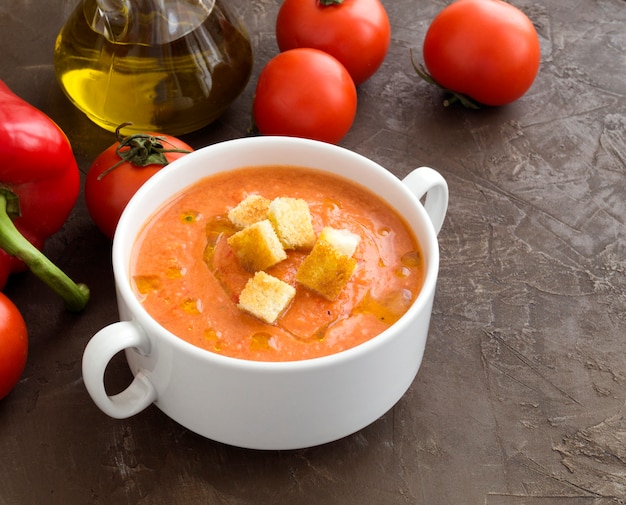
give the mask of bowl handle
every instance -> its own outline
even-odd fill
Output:
[[[155,388],[147,376],[140,370],[126,389],[116,395],[110,396],[106,393],[104,382],[104,376],[107,365],[118,352],[128,348],[136,348],[140,353],[147,355],[150,351],[150,340],[142,329],[135,323],[128,321],[122,321],[106,326],[94,335],[86,347],[83,355],[82,366],[83,379],[88,392],[98,407],[109,416],[119,419],[128,418],[143,410],[155,401],[157,396]]]
[[[438,234],[442,226],[447,211],[449,194],[447,184],[445,180],[438,172],[431,168],[427,167],[420,167],[409,173],[402,181],[420,200],[425,197],[424,202],[424,207],[434,227],[436,234]]]

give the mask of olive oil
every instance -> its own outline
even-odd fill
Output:
[[[58,35],[55,47],[55,69],[59,83],[71,101],[93,121],[107,130],[114,131],[122,123],[133,123],[123,131],[153,131],[179,135],[199,129],[217,119],[243,91],[249,80],[252,68],[252,51],[247,32],[219,0],[82,0]]]

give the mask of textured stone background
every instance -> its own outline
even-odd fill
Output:
[[[359,433],[323,447],[289,452],[255,452],[220,445],[185,430],[153,407],[129,420],[110,420],[93,405],[82,383],[79,360],[90,335],[117,318],[110,264],[110,243],[92,226],[81,198],[66,227],[48,243],[47,253],[73,277],[92,286],[92,300],[84,315],[73,316],[28,273],[12,280],[6,290],[24,313],[31,335],[30,358],[23,378],[14,393],[0,403],[0,505],[71,504],[174,504],[509,505],[609,505],[626,503],[626,277],[626,3],[622,0],[512,0],[533,19],[542,42],[542,65],[536,82],[524,98],[506,107],[473,111],[443,108],[441,94],[416,78],[410,62],[410,49],[419,57],[427,24],[448,3],[441,0],[384,0],[394,34],[389,54],[379,72],[360,88],[357,120],[342,145],[374,159],[400,177],[423,164],[440,170],[450,185],[450,208],[440,237],[441,271],[424,363],[412,387],[392,411]],[[54,38],[76,3],[69,0],[27,1],[0,3],[0,78],[20,95],[49,114],[68,133],[83,172],[95,156],[115,140],[72,108],[56,85],[52,63]],[[233,1],[248,28],[255,47],[255,71],[246,92],[216,124],[184,138],[196,147],[246,135],[256,75],[277,50],[272,29],[280,0]],[[121,358],[109,367],[110,388],[124,388],[130,376]]]

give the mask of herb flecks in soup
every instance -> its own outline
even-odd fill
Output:
[[[197,346],[222,355],[258,361],[292,361],[324,356],[354,347],[378,335],[401,317],[415,300],[423,283],[424,265],[419,244],[401,216],[372,192],[345,179],[319,171],[297,167],[264,166],[244,168],[210,176],[198,182],[165,204],[147,223],[137,239],[131,262],[132,285],[137,296],[154,319],[177,336]],[[307,202],[313,234],[304,244],[282,245],[282,260],[258,268],[241,261],[232,238],[248,226],[266,220],[270,203],[282,198]],[[237,214],[234,210],[252,195],[261,211]],[[270,298],[261,302],[268,315],[255,314],[245,306],[265,296]],[[334,276],[323,277],[330,270]]]

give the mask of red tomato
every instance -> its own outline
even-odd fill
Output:
[[[468,96],[480,103],[487,105],[503,105],[517,100],[530,88],[538,72],[540,61],[540,46],[537,33],[530,19],[519,9],[501,0],[458,0],[442,10],[435,18],[426,33],[423,49],[424,62],[431,77],[442,87]]]
[[[338,60],[326,53],[316,49],[306,48],[299,48],[280,53],[267,63],[260,73],[256,89],[253,106],[254,119],[257,127],[262,134],[302,137],[333,143],[338,143],[350,129],[356,115],[357,97],[355,84],[345,68]]]
[[[101,153],[93,162],[87,174],[85,185],[85,197],[87,208],[92,219],[99,229],[107,236],[112,239],[121,214],[135,192],[153,175],[169,163],[193,150],[188,144],[172,136],[160,134],[142,134],[120,137],[120,142],[114,144]]]
[[[285,0],[278,12],[276,27],[276,35],[278,46],[281,51],[302,47],[316,48],[332,55],[344,65],[357,85],[371,77],[381,65],[387,53],[390,42],[390,23],[386,12],[379,0]]]
[[[5,398],[14,387],[20,378],[23,372],[26,363],[28,351],[28,338],[26,324],[20,312],[10,299],[2,293],[0,293],[0,399]]]

